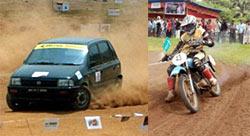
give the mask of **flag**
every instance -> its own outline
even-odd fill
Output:
[[[171,42],[169,37],[166,37],[166,38],[163,45],[162,46],[164,54],[165,53],[168,51],[171,45]]]

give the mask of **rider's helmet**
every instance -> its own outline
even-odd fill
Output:
[[[181,27],[183,31],[189,33],[187,34],[191,35],[195,32],[197,24],[197,20],[195,16],[189,15],[187,15],[183,20],[181,26]]]

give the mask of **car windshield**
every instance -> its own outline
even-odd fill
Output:
[[[88,52],[87,46],[81,45],[72,45],[68,46],[64,44],[57,44],[56,47],[54,43],[54,45],[50,44],[50,46],[46,45],[38,45],[32,52],[27,59],[26,58],[25,64],[42,64],[47,65],[45,64],[56,65],[78,65],[82,64],[86,61],[86,57]]]

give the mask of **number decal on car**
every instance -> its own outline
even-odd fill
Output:
[[[102,72],[99,71],[95,72],[95,80],[96,82],[100,82],[101,80],[101,73]]]
[[[78,80],[80,80],[82,77],[82,75],[80,71],[78,71],[74,74],[76,75]]]

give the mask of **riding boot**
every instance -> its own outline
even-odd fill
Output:
[[[175,97],[174,86],[175,82],[174,84],[174,78],[173,77],[169,77],[167,80],[168,91],[169,89],[167,97],[165,99],[166,102],[170,102],[173,101],[174,97]]]
[[[212,86],[215,86],[217,84],[217,80],[213,75],[209,68],[205,68],[202,72],[202,73],[206,79],[208,79]]]

